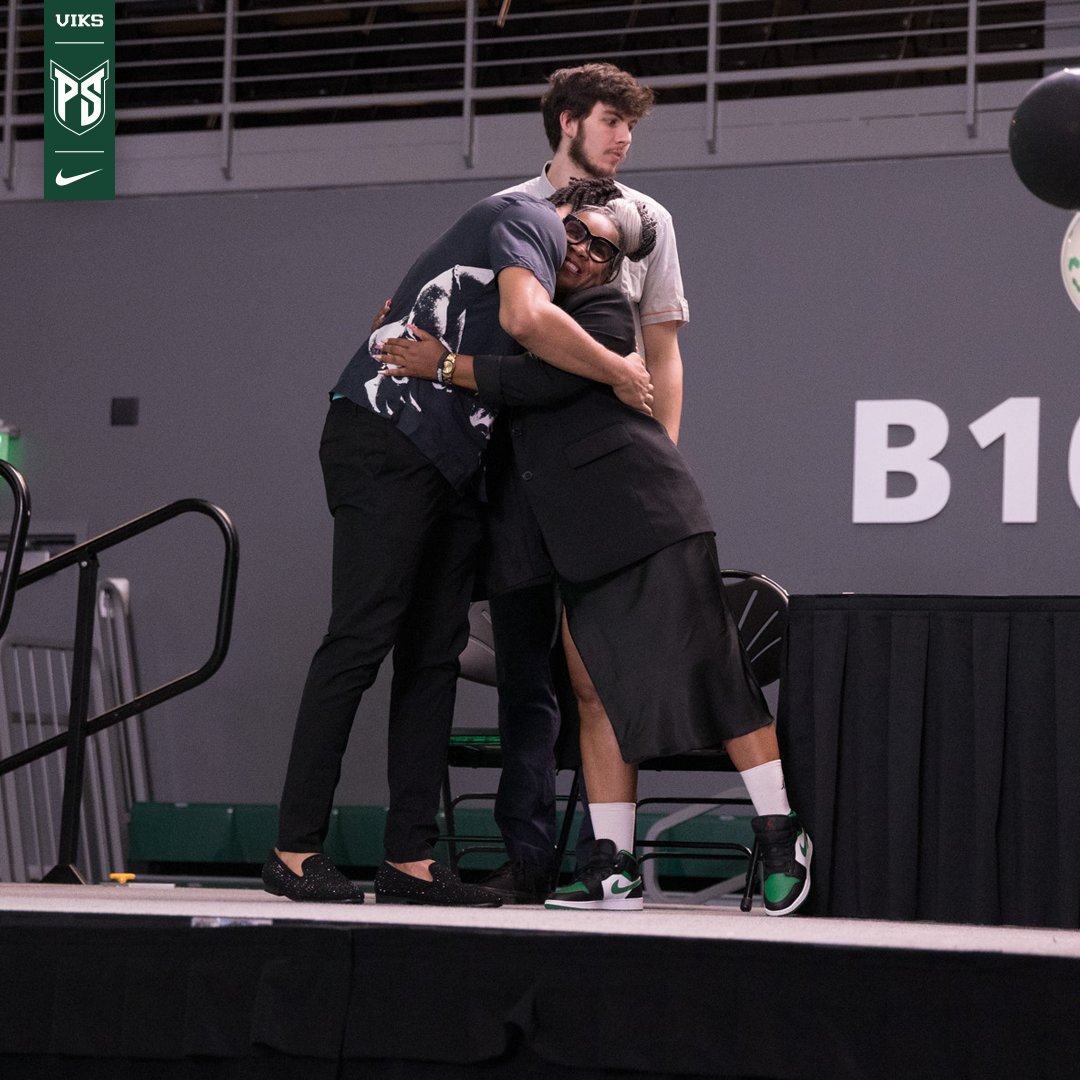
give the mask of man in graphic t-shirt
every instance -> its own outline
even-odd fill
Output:
[[[648,405],[650,384],[642,365],[604,349],[552,303],[556,271],[566,254],[565,230],[553,206],[527,194],[511,193],[486,198],[469,210],[414,263],[395,292],[384,323],[359,348],[335,385],[319,451],[328,501],[334,520],[332,609],[328,631],[312,661],[301,698],[280,810],[278,843],[263,869],[266,890],[297,900],[359,902],[364,896],[322,853],[341,763],[357,707],[391,647],[395,651],[387,746],[390,799],[384,842],[385,860],[375,877],[376,900],[455,905],[498,904],[497,893],[464,884],[431,857],[454,703],[458,657],[465,644],[480,525],[476,493],[481,457],[492,421],[475,396],[453,386],[455,353],[494,354],[531,350],[559,367],[611,384],[628,404]],[[381,340],[408,334],[410,325],[435,335],[447,346],[436,383],[388,374],[378,355]]]

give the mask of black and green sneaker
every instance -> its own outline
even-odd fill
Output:
[[[595,841],[589,861],[573,882],[554,891],[545,901],[545,908],[554,909],[597,910],[641,910],[643,906],[643,885],[637,862],[633,855],[625,850],[617,852],[613,840],[604,839]]]
[[[810,866],[813,844],[793,811],[790,815],[775,814],[755,817],[752,821],[753,830],[761,852],[764,880],[763,890],[764,906],[767,915],[780,916],[794,912],[807,898],[810,888]]]

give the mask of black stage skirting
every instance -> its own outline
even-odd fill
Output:
[[[781,688],[778,727],[792,801],[808,824],[815,846],[812,912],[848,916],[1076,928],[1080,919],[1080,598],[1008,597],[793,596],[791,600],[785,675]]]
[[[1004,1077],[1074,1080],[1080,1053],[1080,958],[808,944],[432,926],[287,923],[257,926],[193,927],[190,920],[50,915],[0,912],[0,1076],[14,1080],[136,1080],[247,1080],[434,1080],[438,1078],[759,1078],[814,1080]]]

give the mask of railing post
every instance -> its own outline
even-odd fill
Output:
[[[3,182],[8,190],[14,189],[15,140],[14,111],[15,107],[16,57],[16,45],[18,18],[18,0],[9,0],[8,10],[3,101],[3,134],[5,162],[3,176]]]
[[[38,566],[22,571],[16,588],[22,588],[84,561],[97,558],[98,553],[143,533],[184,513],[197,512],[210,517],[221,531],[225,546],[214,646],[209,657],[202,666],[85,722],[85,734],[89,736],[174,697],[209,679],[221,667],[227,653],[234,609],[239,552],[236,531],[228,515],[217,507],[198,499],[185,499],[169,504],[58,554]],[[0,759],[0,777],[67,746],[69,733],[64,732]]]
[[[29,489],[22,475],[9,462],[0,462],[0,476],[8,485],[14,500],[14,504],[7,548],[0,570],[0,637],[6,629],[12,608],[29,526],[31,511]]]
[[[223,142],[222,171],[227,181],[232,179],[232,170],[234,123],[232,107],[234,99],[235,63],[236,0],[226,0],[223,50],[224,50],[222,85],[222,136]]]
[[[1070,48],[1075,50],[1074,59],[1076,55],[1080,55],[1080,0],[1048,0],[1044,7],[1044,47],[1049,49]],[[1043,77],[1076,65],[1072,60],[1055,60],[1043,64]]]
[[[66,751],[65,774],[57,864],[42,880],[47,883],[86,884],[77,867],[81,809],[85,768],[86,734],[93,649],[98,570],[97,555],[91,555],[79,563],[79,580]]]
[[[977,69],[976,65],[978,24],[977,0],[968,0],[968,15],[966,49],[966,72],[965,76],[966,96],[966,105],[965,118],[968,135],[973,139],[977,134],[977,121],[976,117],[977,97]]]
[[[706,145],[708,154],[716,154],[718,145],[718,114],[717,91],[719,32],[719,0],[709,0],[707,37],[706,74]]]
[[[475,108],[473,94],[475,86],[475,60],[477,11],[476,0],[467,0],[466,5],[463,71],[463,155],[466,168],[472,168],[474,163],[475,139]]]

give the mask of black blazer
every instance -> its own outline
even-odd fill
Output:
[[[715,531],[701,494],[684,461],[660,422],[619,402],[610,387],[561,371],[526,354],[503,357],[476,356],[473,367],[482,403],[499,412],[497,430],[488,453],[488,488],[492,509],[492,559],[515,558],[523,565],[496,573],[505,587],[535,579],[544,569],[536,543],[523,537],[536,525],[558,575],[577,583],[616,571],[690,535]],[[634,350],[634,328],[630,304],[619,290],[608,286],[573,292],[562,305],[598,342],[623,355]]]

